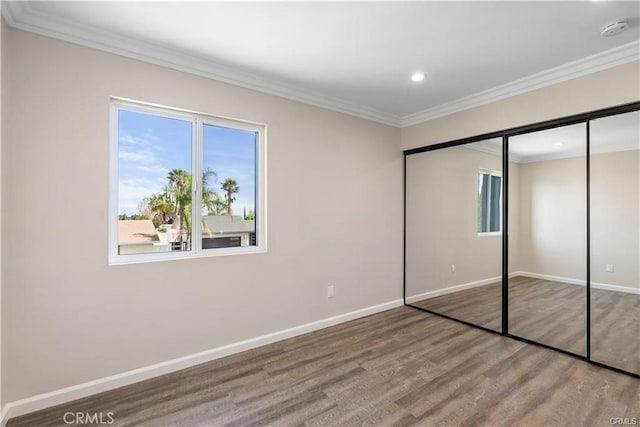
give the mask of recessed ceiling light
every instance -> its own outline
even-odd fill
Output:
[[[423,73],[419,72],[416,72],[412,74],[411,79],[414,82],[419,82],[423,80],[424,80],[425,76]]]
[[[609,23],[605,25],[600,28],[601,36],[604,37],[608,37],[616,35],[626,30],[628,26],[628,22],[624,20],[620,20],[618,21]]]
[[[564,143],[562,142],[557,142],[555,143],[554,144],[554,145],[559,147],[564,145]]]

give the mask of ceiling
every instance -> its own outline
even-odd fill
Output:
[[[607,1],[552,2],[148,2],[49,1],[45,2],[2,1],[3,14],[10,26],[136,58],[389,124],[402,127],[640,58],[640,3]],[[628,19],[629,30],[616,36],[604,38],[598,32],[602,25],[620,19]],[[415,70],[426,73],[425,81],[414,83],[409,78]]]
[[[526,163],[585,156],[586,152],[586,123],[579,123],[573,125],[558,127],[509,137],[509,160],[518,163]],[[590,153],[595,154],[633,150],[640,150],[640,110],[627,113],[596,119],[590,121]],[[489,153],[498,156],[502,156],[502,138],[493,138],[466,145],[465,147]]]

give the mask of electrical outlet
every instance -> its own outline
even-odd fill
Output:
[[[334,296],[334,285],[329,285],[327,289],[327,297],[329,298],[333,298]]]
[[[451,267],[451,271],[453,274],[456,270],[456,268],[455,264],[452,264]]]
[[[606,272],[613,273],[614,271],[614,265],[612,264],[606,264]]]

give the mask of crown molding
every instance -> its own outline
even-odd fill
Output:
[[[17,17],[25,14],[27,6],[26,2],[14,2],[0,1],[0,11],[6,23],[12,26],[17,21]]]
[[[567,151],[551,152],[526,156],[509,151],[509,161],[514,163],[523,164],[579,157],[586,157],[585,147],[580,147]],[[637,141],[622,139],[614,142],[607,142],[603,144],[591,144],[590,149],[590,155],[605,154],[617,152],[640,150],[640,146]],[[462,145],[460,147],[489,154],[492,155],[502,157],[502,144],[495,146],[482,143],[487,141],[478,141],[480,142]]]
[[[177,70],[315,106],[400,128],[407,127],[521,94],[619,65],[640,59],[640,40],[553,68],[465,97],[405,116],[400,116],[318,93],[304,88],[228,66],[174,49],[109,32],[96,29],[89,26],[45,14],[33,9],[28,1],[2,1],[2,15],[9,26],[22,30]]]
[[[342,113],[393,126],[398,127],[401,119],[399,116],[307,90],[307,89],[257,75],[238,68],[234,68],[163,46],[142,41],[110,32],[100,30],[72,21],[65,21],[57,17],[42,13],[32,8],[28,2],[14,1],[3,1],[2,13],[8,25],[14,28],[127,57],[223,82]]]
[[[619,65],[640,59],[640,41],[636,41],[584,58],[561,65],[481,92],[402,117],[400,127],[407,127],[483,105],[552,85]]]
[[[521,157],[514,162],[524,164],[572,158],[585,158],[586,155],[584,147],[555,153],[546,153],[533,156]],[[592,146],[590,152],[590,156],[620,152],[640,150],[640,148],[636,142],[632,141],[620,141],[600,146]],[[510,160],[512,156],[510,153]]]

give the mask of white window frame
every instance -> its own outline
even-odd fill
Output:
[[[498,236],[502,235],[503,223],[503,206],[504,184],[504,180],[501,171],[497,171],[485,169],[480,169],[477,174],[476,187],[477,189],[478,185],[478,181],[481,175],[487,175],[500,177],[501,186],[501,195],[499,201],[499,207],[500,205],[499,213],[500,217],[499,220],[500,230],[492,232],[477,232],[477,235],[482,237],[485,236]],[[490,223],[491,215],[491,209],[489,201],[487,204],[488,208],[487,219]],[[489,191],[487,197],[490,202],[491,196],[491,185],[488,185]]]
[[[110,113],[110,165],[109,236],[108,261],[109,265],[127,264],[233,255],[261,253],[267,252],[267,209],[266,136],[267,128],[264,124],[214,116],[206,114],[120,98],[111,98]],[[118,255],[118,219],[119,131],[118,110],[124,110],[192,122],[192,198],[192,247],[190,251],[183,251]],[[200,195],[202,184],[202,129],[205,124],[253,132],[257,133],[256,156],[256,194],[255,219],[256,246],[202,249],[202,236],[201,223],[202,201]]]

